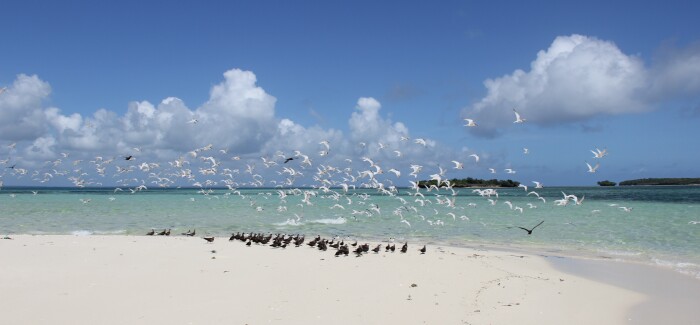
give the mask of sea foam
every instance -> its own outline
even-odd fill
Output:
[[[329,224],[345,224],[347,221],[347,219],[342,217],[337,217],[339,218],[331,219],[325,219],[309,220],[310,223]]]

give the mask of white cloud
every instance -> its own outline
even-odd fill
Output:
[[[281,119],[278,124],[276,133],[274,137],[268,141],[262,151],[263,155],[272,155],[276,152],[280,152],[288,156],[292,155],[293,151],[298,150],[314,158],[318,156],[318,152],[325,149],[320,143],[322,141],[328,141],[330,145],[333,157],[344,154],[347,144],[342,134],[339,130],[331,129],[324,129],[318,126],[305,127],[296,123],[289,119]]]
[[[30,76],[20,74],[14,82],[0,97],[0,134],[0,138],[15,141],[28,140],[32,140],[44,134],[47,131],[46,120],[42,106],[51,92],[51,88],[49,84],[39,79],[36,75]]]
[[[132,152],[134,147],[157,150],[169,150],[173,152],[185,152],[211,143],[240,153],[257,152],[275,134],[277,125],[274,108],[276,99],[257,86],[255,75],[251,72],[234,69],[224,73],[224,81],[212,87],[209,100],[199,108],[190,110],[182,100],[170,96],[156,106],[147,101],[131,102],[124,117],[103,109],[97,111],[92,117],[84,117],[79,114],[62,115],[59,109],[41,107],[51,93],[50,86],[36,76],[19,75],[14,84],[0,98],[0,135],[3,139],[17,141],[23,140],[28,141],[49,136],[56,139],[52,146],[59,150],[104,151],[98,154],[122,155]],[[197,119],[198,123],[187,123],[193,119]]]
[[[60,158],[67,167],[77,160],[83,160],[88,173],[95,167],[86,162],[97,156],[122,162],[122,156],[135,155],[138,162],[159,162],[162,166],[182,155],[190,159],[195,174],[202,162],[185,154],[190,151],[211,144],[214,150],[203,155],[213,155],[227,164],[236,164],[229,158],[235,155],[244,157],[242,163],[257,163],[260,173],[272,179],[282,177],[271,170],[266,172],[260,165],[260,156],[282,162],[278,154],[289,158],[296,149],[311,157],[315,168],[321,164],[365,169],[370,167],[359,158],[367,156],[382,164],[384,169],[395,168],[408,172],[408,164],[415,163],[425,165],[428,173],[442,161],[442,166],[449,166],[452,159],[467,160],[468,150],[455,151],[441,145],[430,139],[426,139],[427,145],[423,146],[402,138],[410,138],[409,128],[401,122],[395,122],[380,113],[382,105],[372,97],[359,98],[348,120],[349,131],[346,135],[340,130],[318,126],[303,126],[288,118],[280,119],[275,116],[276,99],[258,86],[255,75],[250,71],[231,70],[224,73],[224,81],[212,87],[209,100],[198,108],[190,109],[181,99],[169,97],[156,104],[145,101],[132,101],[123,115],[101,108],[91,115],[71,114],[65,115],[57,108],[42,105],[49,97],[51,89],[48,84],[37,77],[20,75],[14,85],[1,96],[0,139],[16,141],[22,166],[40,169],[53,165]],[[318,153],[325,148],[319,143],[324,140],[330,143],[331,151],[326,156]],[[392,174],[376,175],[380,179],[397,180]],[[312,182],[313,172],[307,172],[305,181]],[[98,177],[98,181],[113,182],[118,180]],[[27,130],[21,131],[11,127],[20,124]],[[228,149],[228,154],[221,154],[218,149]],[[30,119],[32,124],[21,124]],[[67,153],[69,157],[62,157],[61,153]],[[350,165],[345,158],[353,159]],[[394,151],[401,151],[400,158]]]
[[[402,137],[408,137],[409,133],[408,129],[403,123],[399,122],[393,123],[391,120],[383,118],[379,113],[381,105],[377,100],[371,97],[362,97],[357,102],[356,111],[352,113],[349,121],[350,133],[350,137],[355,144],[363,142],[368,145],[370,152],[377,152],[379,150],[379,143],[381,143],[389,148],[396,148],[398,147]]]
[[[614,43],[580,35],[558,36],[547,50],[540,51],[532,63],[529,71],[516,70],[511,74],[498,78],[486,80],[487,95],[473,106],[463,110],[462,116],[476,119],[480,126],[470,130],[492,135],[500,129],[507,128],[515,118],[512,109],[516,108],[529,122],[544,125],[563,122],[581,121],[597,115],[636,113],[649,110],[650,106],[645,92],[649,86],[648,73],[640,59],[634,56],[624,54]]]
[[[53,150],[56,144],[56,140],[50,136],[45,137],[40,137],[33,141],[31,145],[23,152],[24,159],[41,161],[55,158],[56,154]]]

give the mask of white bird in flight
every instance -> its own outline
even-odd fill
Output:
[[[463,120],[467,122],[468,123],[463,126],[469,127],[473,127],[478,126],[474,121],[473,119],[466,118]]]
[[[453,160],[453,161],[451,162],[455,164],[454,168],[457,169],[463,169],[463,163]]]
[[[328,152],[330,149],[330,145],[328,141],[326,140],[324,140],[319,143],[320,144],[324,146],[325,146],[326,150],[324,151]]]
[[[526,119],[521,118],[521,115],[517,112],[515,108],[514,107],[513,111],[515,115],[516,119],[513,123],[522,123],[526,121]]]
[[[591,166],[590,164],[586,162],[586,164],[588,168],[588,172],[591,173],[595,173],[600,166],[600,164],[596,164],[595,166]]]
[[[593,159],[594,158],[598,159],[601,158],[602,158],[607,155],[607,149],[603,149],[602,152],[600,149],[596,148],[594,152],[594,150],[590,150],[594,155]]]
[[[468,156],[473,157],[475,158],[475,162],[478,163],[480,159],[480,157],[476,154],[472,154]]]
[[[427,143],[425,139],[421,138],[418,138],[414,140],[414,143],[419,144],[425,147],[427,146]]]

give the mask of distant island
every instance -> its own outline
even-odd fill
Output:
[[[616,186],[617,184],[618,183],[607,180],[603,180],[605,181],[600,181],[596,183],[600,186]]]
[[[501,180],[493,179],[487,180],[468,177],[464,179],[453,179],[449,180],[450,184],[454,187],[458,188],[473,187],[517,187],[521,184],[519,182],[510,180]],[[418,182],[418,186],[422,188],[427,188],[433,185],[437,185],[437,180],[422,180]]]
[[[643,186],[660,185],[700,185],[700,178],[645,178],[643,179],[627,180],[619,183],[620,186],[628,186],[639,185]]]

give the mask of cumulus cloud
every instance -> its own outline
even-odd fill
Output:
[[[11,86],[0,97],[0,134],[0,138],[16,141],[27,140],[32,140],[44,134],[47,130],[46,117],[44,113],[43,105],[51,92],[51,88],[49,84],[39,79],[36,75],[30,76],[20,74]]]
[[[147,101],[130,102],[123,117],[101,108],[91,116],[84,117],[79,114],[63,115],[59,109],[42,107],[51,92],[50,86],[36,76],[19,75],[14,84],[0,98],[0,136],[4,139],[16,141],[33,141],[42,138],[54,140],[41,142],[41,151],[45,154],[62,150],[102,151],[122,154],[133,152],[133,148],[139,148],[177,152],[184,152],[210,144],[243,153],[257,151],[275,135],[277,123],[274,108],[276,99],[256,85],[256,77],[252,72],[235,69],[224,73],[224,81],[212,87],[209,100],[200,107],[193,109],[188,108],[182,100],[174,97],[166,98],[156,106]],[[191,123],[195,118],[198,123]]]
[[[268,94],[261,88],[256,85],[256,77],[252,72],[235,69],[226,72],[224,82],[212,88],[209,101],[195,111],[194,116],[201,121],[197,124],[206,132],[196,132],[196,140],[200,143],[219,143],[225,147],[245,153],[256,151],[272,137],[276,129],[275,108],[276,98]]]
[[[680,92],[687,94],[700,90],[700,51],[694,48],[674,53],[652,68],[647,68],[639,57],[625,54],[612,42],[582,35],[558,36],[547,50],[540,51],[531,63],[529,71],[517,70],[510,74],[483,82],[488,92],[482,99],[462,111],[462,118],[474,118],[481,127],[469,129],[479,135],[493,136],[512,125],[514,118],[512,109],[516,108],[531,124],[546,125],[583,121],[595,116],[639,113],[653,109],[656,104]]]
[[[327,129],[317,126],[305,127],[289,119],[284,118],[278,122],[274,137],[269,140],[261,151],[262,154],[271,156],[276,153],[284,154],[286,156],[291,156],[293,152],[297,150],[305,154],[316,157],[320,151],[326,149],[319,143],[322,141],[328,141],[334,157],[345,152],[348,144],[345,140],[341,131],[333,129]]]
[[[304,126],[288,118],[278,118],[275,113],[276,98],[261,89],[253,72],[234,69],[224,73],[224,80],[211,88],[209,99],[199,107],[191,109],[181,99],[169,97],[156,104],[146,101],[132,101],[123,115],[101,108],[90,115],[64,114],[57,108],[44,106],[50,95],[51,87],[36,76],[19,75],[13,86],[0,96],[0,141],[18,141],[16,159],[22,159],[21,166],[39,169],[63,163],[68,165],[75,161],[86,162],[100,156],[107,160],[134,155],[139,163],[158,162],[163,166],[181,156],[191,159],[191,168],[196,171],[201,160],[185,153],[211,144],[214,150],[202,155],[212,155],[233,165],[232,156],[241,156],[241,163],[259,165],[262,157],[282,163],[282,157],[291,157],[297,149],[312,158],[315,167],[321,164],[356,168],[360,170],[370,167],[359,158],[366,156],[382,164],[385,169],[394,168],[408,171],[408,165],[414,163],[435,167],[442,161],[444,166],[451,165],[450,160],[460,159],[466,162],[471,151],[465,149],[458,151],[442,146],[430,139],[425,139],[426,145],[416,144],[405,124],[391,119],[382,114],[380,102],[371,97],[360,97],[355,106],[348,105],[348,132],[316,125]],[[329,153],[319,153],[325,148],[320,141],[328,141],[331,149]],[[379,179],[396,180],[393,174],[377,175]],[[269,177],[278,178],[283,176],[269,172]],[[311,181],[312,173],[307,173],[307,181]]]
[[[377,100],[371,97],[364,97],[358,99],[356,107],[349,120],[350,134],[351,139],[356,143],[363,142],[369,145],[374,146],[380,143],[388,145],[395,145],[401,141],[401,137],[409,137],[408,129],[403,123],[399,122],[393,123],[391,120],[383,118],[379,113],[381,105]]]

